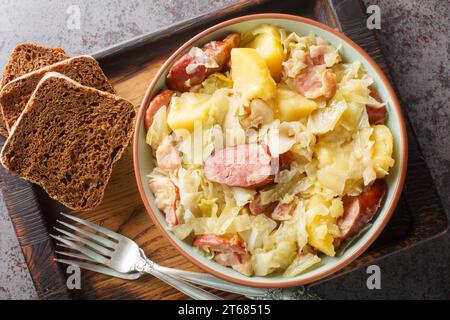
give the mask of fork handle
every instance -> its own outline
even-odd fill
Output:
[[[153,262],[153,268],[165,274],[175,277],[180,278],[185,281],[212,288],[220,290],[227,292],[230,292],[246,296],[250,298],[267,298],[271,297],[273,290],[264,288],[258,288],[247,286],[241,285],[227,281],[221,279],[210,274],[182,270],[165,267],[157,264]]]
[[[144,272],[150,274],[190,297],[196,300],[224,300],[218,296],[200,288],[193,285],[192,284],[168,274],[165,274],[163,271],[155,269],[153,261],[149,260],[141,250],[141,256],[138,260],[135,266],[135,270],[139,272]]]

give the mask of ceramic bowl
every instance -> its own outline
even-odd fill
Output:
[[[162,233],[180,253],[193,263],[208,272],[226,280],[241,284],[258,287],[286,287],[307,284],[335,273],[350,263],[363,253],[376,239],[388,222],[395,208],[401,193],[407,168],[407,138],[404,120],[398,100],[388,80],[374,60],[362,49],[343,34],[323,24],[303,17],[281,14],[256,14],[237,18],[220,23],[198,34],[181,46],[162,66],[150,84],[141,106],[134,136],[134,167],[138,188],[143,202],[152,220]],[[340,44],[342,48],[341,53],[345,61],[360,60],[366,71],[375,81],[374,85],[383,101],[387,102],[388,115],[387,126],[391,129],[394,139],[394,153],[395,165],[386,179],[388,187],[386,196],[378,213],[372,221],[373,225],[339,257],[328,257],[321,254],[321,263],[299,275],[292,278],[285,278],[280,275],[275,275],[263,277],[247,277],[231,269],[209,260],[195,251],[191,245],[176,238],[166,227],[164,216],[156,207],[153,195],[149,189],[147,175],[152,171],[150,147],[145,143],[144,114],[153,96],[159,91],[165,87],[165,81],[168,71],[174,62],[194,46],[200,46],[212,40],[217,40],[232,32],[244,33],[262,24],[273,24],[300,35],[306,35],[312,32],[328,41],[336,47]]]

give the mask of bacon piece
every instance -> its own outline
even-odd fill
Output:
[[[385,106],[379,107],[378,107],[371,105],[366,105],[366,109],[368,116],[370,125],[371,124],[382,124],[385,122],[387,111]],[[382,101],[377,91],[370,89],[370,96],[374,98],[376,101],[381,103]]]
[[[171,98],[174,93],[173,91],[169,90],[163,90],[154,97],[151,101],[146,111],[144,121],[145,130],[148,131],[148,130],[151,125],[154,113],[161,107],[165,105],[165,106],[169,107],[170,102]]]
[[[174,139],[170,136],[166,136],[156,150],[156,158],[158,166],[163,169],[167,171],[174,171],[181,166],[181,159],[177,150],[176,149]]]
[[[213,41],[208,43],[201,48],[203,55],[199,58],[188,53],[184,55],[177,61],[174,64],[170,70],[166,80],[167,85],[171,89],[183,92],[187,91],[199,84],[209,75],[215,72],[223,69],[230,59],[231,49],[238,46],[240,39],[240,34],[234,33],[229,35],[222,41]],[[209,59],[215,60],[217,67],[207,67],[203,64]]]
[[[178,224],[178,219],[176,213],[176,204],[179,199],[179,193],[178,189],[170,179],[170,178],[163,176],[150,180],[149,185],[151,192],[154,194],[157,207],[165,213],[166,222],[172,226]]]
[[[204,163],[203,168],[205,176],[208,180],[227,185],[236,187],[251,188],[261,187],[273,181],[273,177],[271,165],[271,157],[267,148],[259,144],[242,144],[225,148],[218,151],[207,159]]]
[[[360,195],[356,196],[344,196],[342,199],[344,207],[344,212],[343,217],[338,220],[338,225],[341,231],[341,235],[340,240],[344,240],[357,234],[373,217],[376,213],[380,205],[386,190],[385,180],[379,179],[374,181],[371,185],[366,187]]]

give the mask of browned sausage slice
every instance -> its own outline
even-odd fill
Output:
[[[278,204],[278,202],[273,202],[263,205],[261,202],[261,198],[259,194],[257,194],[257,195],[249,205],[249,209],[252,215],[256,215],[263,214],[268,215],[272,213],[274,211]]]
[[[360,195],[356,196],[343,196],[344,213],[343,217],[338,221],[338,225],[341,231],[341,240],[354,236],[371,220],[376,213],[380,205],[386,190],[385,180],[379,179],[374,181],[370,186],[366,187]]]
[[[146,111],[144,121],[145,130],[148,131],[149,128],[152,122],[153,116],[156,111],[161,107],[165,105],[166,106],[168,107],[170,103],[171,98],[174,93],[173,91],[169,90],[163,90],[154,97],[151,101]]]
[[[371,124],[381,124],[385,122],[387,111],[385,106],[379,107],[378,107],[371,105],[366,105],[366,109],[368,116],[370,125]],[[376,101],[381,103],[382,101],[376,90],[370,89],[370,96],[374,98]]]
[[[262,187],[273,181],[273,177],[271,165],[271,157],[267,147],[259,144],[241,144],[219,150],[205,161],[203,167],[204,173],[206,178],[211,181],[235,187],[252,188]]]
[[[231,267],[238,272],[247,276],[251,276],[253,272],[251,257],[249,254],[240,254],[232,252],[226,253],[219,253],[214,256],[214,260],[218,263],[224,266]]]
[[[253,270],[252,269],[251,256],[247,251],[244,244],[239,236],[235,234],[232,238],[221,237],[214,235],[202,235],[196,237],[193,243],[193,246],[202,247],[206,247],[215,252],[214,260],[221,265],[231,267],[235,270],[245,275],[250,276]]]
[[[298,199],[296,198],[292,201],[288,203],[283,203],[281,204],[277,201],[266,204],[265,205],[261,204],[261,199],[259,194],[257,194],[253,201],[249,205],[249,209],[252,215],[264,214],[271,217],[273,219],[278,221],[282,221],[290,219],[293,210],[298,202]]]
[[[189,53],[185,54],[177,61],[173,65],[168,74],[166,81],[167,84],[170,89],[183,92],[187,91],[203,82],[206,77],[211,74],[222,69],[230,59],[231,49],[238,46],[240,39],[240,34],[234,33],[229,35],[222,41],[213,41],[208,43],[201,48],[202,54],[199,56],[194,56]],[[213,59],[216,63],[217,67],[206,67],[204,62]]]
[[[271,218],[278,221],[283,221],[288,220],[291,218],[293,210],[294,210],[297,204],[298,200],[296,197],[294,200],[288,203],[284,203],[278,204],[271,214]]]
[[[290,170],[291,164],[294,160],[294,156],[291,151],[288,151],[284,153],[279,155],[278,160],[279,168],[280,169],[276,171]]]
[[[193,243],[193,246],[202,247],[207,247],[214,251],[225,252],[246,253],[245,246],[241,239],[238,235],[234,235],[234,236],[230,238],[213,235],[201,235],[196,237]]]

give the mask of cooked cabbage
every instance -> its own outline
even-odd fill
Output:
[[[325,108],[314,110],[308,119],[308,123],[307,126],[309,131],[315,134],[323,134],[328,132],[334,129],[340,118],[343,114],[347,108],[347,103],[342,100],[330,106]]]
[[[256,190],[241,188],[237,187],[233,187],[232,189],[235,200],[238,207],[242,207],[249,203],[253,198],[256,193]]]
[[[339,248],[335,247],[342,235],[337,222],[344,214],[343,198],[347,195],[359,195],[365,187],[377,179],[385,177],[393,166],[394,138],[387,126],[370,124],[366,105],[385,106],[370,95],[374,81],[365,71],[360,61],[341,61],[340,45],[335,46],[312,34],[302,36],[277,27],[263,25],[242,35],[241,46],[259,47],[254,35],[268,34],[282,44],[283,50],[260,58],[254,49],[240,48],[240,54],[234,54],[234,83],[228,72],[211,74],[192,92],[176,93],[169,106],[164,106],[155,113],[153,122],[146,136],[146,141],[154,151],[167,135],[172,135],[182,159],[181,168],[169,173],[156,167],[149,176],[150,181],[167,181],[167,191],[163,186],[157,200],[158,206],[176,205],[177,225],[167,227],[178,238],[188,242],[199,235],[214,235],[228,238],[238,235],[244,244],[255,276],[265,276],[277,271],[285,277],[295,277],[320,263],[322,254],[333,256],[345,249],[347,241]],[[207,180],[202,167],[206,159],[223,148],[248,143],[257,143],[265,146],[273,159],[281,158],[289,151],[289,165],[273,173],[273,183],[259,189],[231,187]],[[307,100],[298,92],[305,87],[322,85],[317,79],[306,77],[308,68],[328,69],[330,94]],[[189,52],[196,57],[196,64],[189,65],[186,72],[194,72],[199,63],[215,68],[216,64],[198,47]],[[260,83],[245,67],[249,57],[259,58],[254,70],[263,72],[267,77]],[[254,205],[268,206],[278,211],[255,215]],[[211,260],[217,252],[207,248],[197,249]],[[279,209],[288,207],[290,211],[285,220],[280,219]],[[277,67],[277,82],[272,80],[274,60]],[[282,78],[278,78],[282,59]],[[336,82],[334,94],[334,75]]]
[[[305,253],[307,254],[299,254],[294,260],[288,267],[283,274],[283,277],[294,277],[300,274],[309,268],[315,265],[321,261],[321,259],[316,255],[309,253]]]
[[[167,124],[167,106],[163,106],[157,110],[154,115],[152,123],[147,133],[146,138],[146,143],[152,147],[155,152],[157,148],[161,143],[165,137],[169,135],[170,131],[169,127]]]
[[[216,72],[207,77],[202,83],[202,86],[199,91],[200,93],[213,94],[218,90],[224,88],[232,88],[233,84],[233,81],[229,78],[224,75],[224,74]]]
[[[297,248],[294,242],[283,241],[279,243],[278,242],[275,248],[269,251],[265,252],[255,253],[252,257],[252,261],[254,272],[256,276],[265,276],[275,271],[280,269],[284,269],[289,266],[295,257],[296,252]]]
[[[244,239],[247,245],[247,249],[252,253],[256,251],[255,250],[263,247],[264,243],[268,238],[270,234],[277,226],[276,222],[265,215],[261,214],[253,217],[251,223],[251,227],[248,231],[241,233],[242,238]]]

